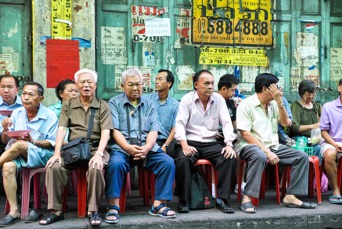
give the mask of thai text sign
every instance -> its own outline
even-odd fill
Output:
[[[266,55],[266,50],[249,49],[229,48],[201,48],[201,51],[199,59],[199,64],[216,65],[228,65],[251,66],[268,66],[268,59]]]
[[[71,39],[72,35],[71,24],[71,12],[72,0],[51,0],[51,34],[52,38],[61,39]]]
[[[208,44],[226,44],[239,45],[268,46],[272,45],[272,34],[271,21],[272,17],[271,12],[271,0],[235,0],[229,1],[207,0],[193,0],[192,41],[193,43]]]

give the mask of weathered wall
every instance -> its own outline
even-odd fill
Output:
[[[51,0],[33,0],[32,4],[33,26],[33,80],[40,83],[45,87],[46,85],[46,46],[40,42],[41,37],[46,36],[51,36]],[[82,38],[91,41],[91,48],[80,48],[80,68],[87,67],[85,68],[95,69],[95,8],[94,0],[87,1],[79,0],[73,0],[72,7],[72,24],[73,28],[72,37]],[[55,94],[54,88],[46,88],[44,104],[47,105],[57,102],[57,98]]]

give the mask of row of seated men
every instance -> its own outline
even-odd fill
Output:
[[[32,82],[24,84],[20,98],[17,94],[19,90],[16,78],[11,76],[2,76],[0,81],[2,98],[0,109],[13,108],[11,116],[2,120],[1,140],[6,147],[0,158],[0,167],[2,167],[4,189],[10,206],[10,212],[0,222],[1,226],[12,224],[21,219],[16,196],[17,187],[16,174],[23,168],[46,167],[45,183],[48,196],[48,214],[38,222],[42,225],[47,225],[65,218],[62,208],[62,199],[63,191],[71,171],[65,168],[62,156],[62,146],[67,141],[86,136],[91,112],[96,111],[90,137],[92,157],[89,162],[86,176],[87,188],[88,219],[91,226],[99,226],[103,220],[98,212],[101,196],[105,194],[107,201],[107,211],[104,216],[104,222],[111,224],[119,223],[120,214],[120,194],[124,179],[132,167],[138,163],[145,169],[154,173],[156,181],[154,201],[149,210],[149,215],[165,218],[176,218],[176,212],[167,207],[167,202],[173,199],[172,186],[175,178],[177,194],[179,199],[178,213],[189,213],[189,201],[191,193],[191,180],[195,162],[200,158],[208,159],[215,167],[218,173],[216,207],[224,213],[233,213],[234,209],[230,205],[230,187],[237,157],[247,162],[245,186],[240,210],[245,213],[256,213],[256,208],[251,201],[252,197],[259,198],[261,176],[267,163],[287,165],[291,166],[290,182],[283,202],[286,207],[310,209],[317,207],[315,203],[301,201],[297,196],[308,195],[308,155],[304,152],[279,143],[278,124],[284,127],[292,127],[294,122],[290,119],[285,107],[281,91],[278,87],[279,78],[269,73],[259,74],[255,80],[255,93],[239,103],[235,115],[231,100],[238,83],[234,76],[228,75],[221,77],[218,85],[219,93],[214,92],[214,75],[208,70],[198,71],[193,77],[194,90],[184,95],[180,102],[170,96],[169,92],[174,82],[174,75],[168,70],[160,70],[155,79],[156,93],[142,97],[143,85],[142,75],[139,69],[131,68],[123,72],[121,84],[123,93],[110,99],[108,103],[95,96],[98,74],[90,69],[81,69],[74,74],[74,82],[63,82],[56,89],[60,102],[49,109],[42,104],[44,97],[44,88],[38,83]],[[340,203],[342,199],[337,185],[336,170],[336,162],[342,151],[342,124],[333,118],[341,114],[342,79],[338,87],[340,95],[336,100],[323,105],[319,126],[322,132],[323,141],[320,151],[324,158],[326,171],[334,193],[328,200],[332,203]],[[13,138],[5,133],[14,130],[32,130],[29,134]],[[217,133],[222,129],[222,142],[217,141]],[[296,121],[299,131],[303,130],[302,124]],[[37,217],[29,214],[27,220],[31,221]],[[310,129],[316,128],[316,123],[311,124]],[[236,120],[232,122],[231,116],[235,116]],[[235,134],[233,122],[237,131]]]

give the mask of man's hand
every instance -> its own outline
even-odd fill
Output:
[[[181,141],[182,150],[185,156],[193,156],[197,151],[197,149],[195,147],[191,146],[188,145],[186,141]]]
[[[134,145],[128,144],[127,147],[126,146],[124,150],[130,155],[134,157],[135,157],[135,155],[140,153],[141,149],[141,147],[137,145]]]
[[[95,154],[90,160],[88,165],[90,169],[91,167],[94,168],[97,166],[98,169],[101,170],[103,169],[103,163],[102,156],[98,155],[100,154]]]
[[[47,162],[45,168],[48,168],[51,167],[57,160],[61,166],[62,160],[61,161],[61,156],[60,152],[59,154],[54,153],[54,154]]]
[[[136,154],[135,155],[133,158],[133,160],[140,160],[145,159],[145,158],[149,151],[148,152],[148,148],[145,144],[144,146],[139,147],[139,152]]]
[[[338,153],[342,153],[342,143],[337,142],[335,145],[335,147]]]
[[[236,154],[234,150],[231,148],[233,147],[227,146],[223,148],[222,149],[221,153],[226,159],[231,158],[236,158]]]
[[[8,118],[3,119],[3,122],[2,120],[1,124],[3,128],[3,132],[5,132],[9,130],[9,128],[12,124],[12,123],[11,119],[7,117]]]
[[[268,150],[264,153],[266,153],[266,156],[269,160],[270,164],[274,165],[278,163],[279,161],[279,159],[277,155],[271,151],[269,150]]]
[[[270,93],[274,100],[276,100],[278,102],[279,99],[282,100],[282,94],[280,90],[278,88],[276,84],[272,84],[267,88],[269,89],[267,89],[269,93]],[[279,102],[281,102],[280,100]]]

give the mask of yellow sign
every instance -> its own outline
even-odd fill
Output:
[[[72,0],[51,0],[51,4],[52,8],[51,13],[51,32],[52,38],[59,39],[71,39],[72,35],[71,22],[72,8],[71,10],[72,4]]]
[[[272,45],[272,34],[271,21],[272,17],[271,10],[271,0],[233,0],[229,1],[207,0],[193,0],[193,4],[192,39],[192,43],[206,44],[239,45],[266,46]]]
[[[227,48],[201,48],[201,51],[199,59],[199,64],[216,65],[228,65],[251,66],[268,66],[268,59],[266,55],[266,50],[249,49]]]

